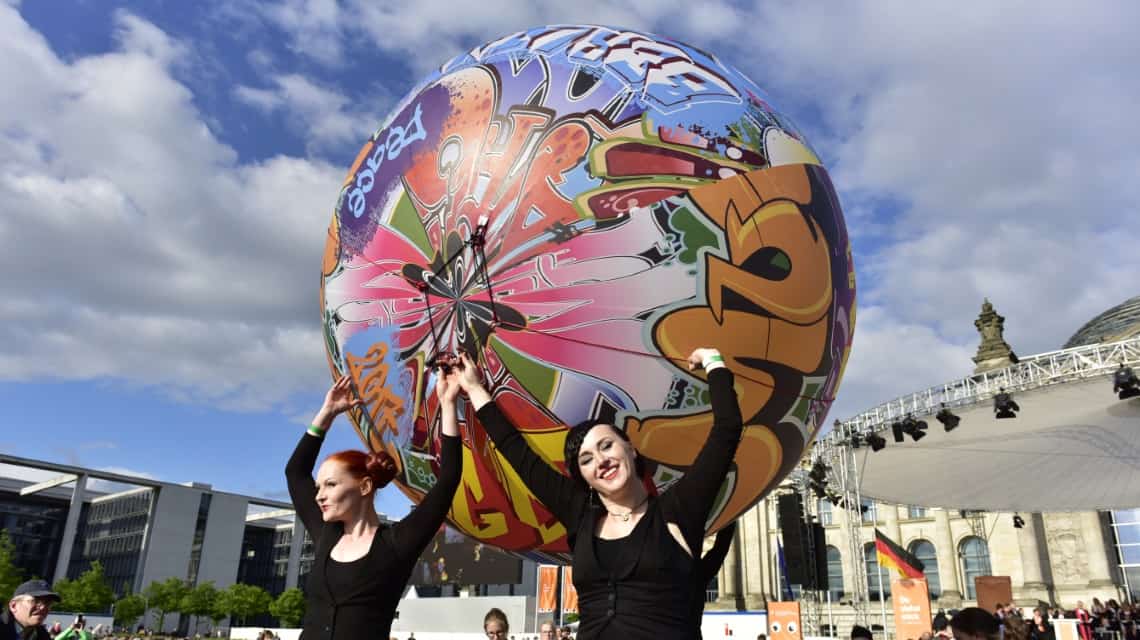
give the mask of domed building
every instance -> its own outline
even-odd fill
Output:
[[[873,542],[876,529],[923,562],[934,611],[975,605],[978,600],[974,580],[978,576],[1009,576],[1014,602],[1028,608],[1043,602],[1070,611],[1079,600],[1089,604],[1093,598],[1127,601],[1140,597],[1140,509],[1109,511],[1081,511],[1048,513],[964,511],[882,502],[864,498],[861,517],[822,499],[803,506],[824,531],[819,562],[826,567],[828,597],[814,606],[820,635],[845,636],[857,617],[850,604],[856,575],[865,576],[870,599],[866,606],[867,622],[877,633],[894,628],[889,570],[880,574]],[[734,544],[715,582],[709,586],[707,610],[764,610],[770,600],[786,600],[789,589],[799,600],[799,585],[789,585],[784,578],[788,565],[779,524],[778,495],[799,490],[789,481],[739,518]],[[1138,295],[1096,316],[1072,335],[1064,348],[1119,341],[1140,336],[1140,299]],[[981,337],[974,374],[995,371],[1020,361],[1003,337],[1003,320],[987,299],[975,324]],[[851,544],[852,529],[858,529],[859,544]],[[851,552],[862,545],[862,553]]]
[[[1140,296],[1136,296],[1098,315],[1081,327],[1064,345],[1065,349],[1084,345],[1117,341],[1140,335]]]

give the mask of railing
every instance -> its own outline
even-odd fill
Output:
[[[911,415],[916,417],[934,415],[943,404],[951,408],[970,406],[989,400],[1002,388],[1012,393],[1060,383],[1112,374],[1121,362],[1131,366],[1140,365],[1140,336],[1117,342],[1088,345],[1031,356],[1007,367],[970,376],[895,399],[838,423],[837,427],[825,437],[825,441],[849,439],[852,434],[880,430],[895,420]]]

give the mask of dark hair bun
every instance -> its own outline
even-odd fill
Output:
[[[365,465],[368,475],[372,479],[376,489],[382,488],[394,479],[398,472],[398,468],[394,459],[387,452],[381,451],[369,454]]]

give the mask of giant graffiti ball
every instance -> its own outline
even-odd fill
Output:
[[[477,355],[482,373],[500,406],[550,464],[564,470],[561,448],[567,426],[600,417],[627,431],[662,489],[681,476],[693,462],[712,426],[705,378],[684,365],[694,347],[719,347],[734,372],[746,430],[737,458],[710,518],[710,532],[729,523],[771,490],[797,462],[823,422],[839,384],[854,332],[855,282],[847,230],[828,173],[802,134],[753,81],[702,49],[653,35],[594,26],[550,26],[504,36],[447,63],[409,94],[362,147],[343,184],[329,225],[320,299],[332,375],[349,374],[364,405],[350,416],[368,448],[390,451],[400,461],[399,487],[415,501],[431,488],[438,472],[439,415],[431,363],[435,354],[463,349]],[[465,464],[449,519],[459,530],[486,543],[517,552],[564,553],[566,532],[496,453],[469,407],[463,419]]]

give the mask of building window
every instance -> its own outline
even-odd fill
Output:
[[[871,499],[863,499],[861,503],[862,518],[862,522],[867,523],[873,523],[877,521],[877,506]]]
[[[918,506],[908,506],[908,519],[922,519],[928,517],[928,512],[927,508]]]
[[[715,602],[719,596],[719,581],[718,576],[714,576],[706,586],[705,595],[705,602]]]
[[[842,561],[840,551],[835,546],[827,545],[826,550],[828,586],[832,600],[839,600],[844,595],[843,586],[843,576]]]
[[[1129,599],[1134,601],[1140,598],[1140,509],[1112,511],[1113,529],[1120,567],[1125,583],[1125,588]]]
[[[880,576],[875,543],[871,542],[864,545],[864,559],[867,577],[869,598],[873,600],[881,600],[885,597],[890,597],[890,579],[889,570],[884,572]]]
[[[818,502],[818,513],[820,525],[829,526],[834,524],[833,512],[831,503],[826,499],[820,499]]]
[[[929,594],[931,598],[936,598],[941,595],[940,584],[936,552],[934,545],[928,541],[919,539],[912,542],[908,546],[908,551],[924,564],[924,573],[928,584]]]
[[[974,582],[975,577],[992,575],[988,545],[982,538],[971,536],[962,540],[959,546],[959,555],[961,559],[963,580],[965,585],[966,598],[970,600],[976,599],[976,592]]]

